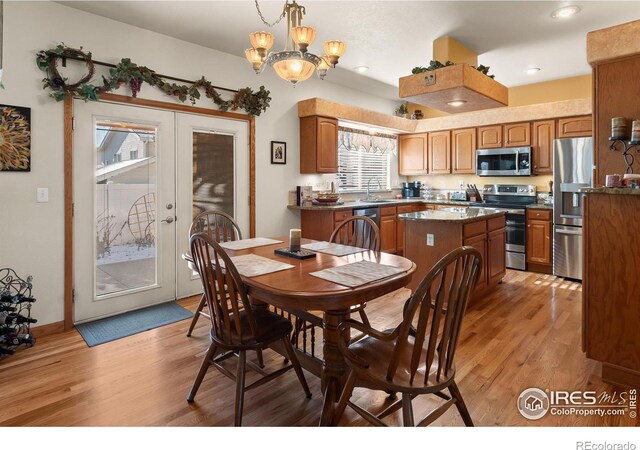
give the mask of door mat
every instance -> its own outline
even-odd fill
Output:
[[[168,302],[162,304],[149,307],[90,322],[77,325],[76,328],[86,342],[89,347],[91,347],[109,342],[182,320],[193,317],[191,312],[174,302]]]

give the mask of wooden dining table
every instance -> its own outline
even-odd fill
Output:
[[[284,242],[241,250],[225,250],[231,257],[248,254],[253,254],[292,265],[293,268],[254,277],[241,276],[252,304],[268,304],[287,311],[318,311],[322,313],[323,340],[323,358],[316,368],[308,358],[300,363],[311,372],[321,377],[321,385],[324,397],[320,425],[331,425],[334,410],[347,375],[347,366],[337,347],[339,339],[349,340],[348,332],[341,336],[338,330],[339,324],[350,318],[350,307],[373,300],[408,285],[417,266],[411,261],[403,257],[383,252],[365,251],[345,256],[335,256],[318,252],[315,258],[301,260],[276,254],[273,250],[287,247],[288,237],[273,238]],[[353,288],[347,287],[310,275],[310,273],[364,260],[400,268],[404,271],[396,275]],[[302,238],[302,245],[317,241]],[[191,255],[185,255],[185,259],[189,262]]]

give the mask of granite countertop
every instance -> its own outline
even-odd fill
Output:
[[[398,218],[410,221],[423,221],[427,222],[431,221],[448,222],[471,222],[479,220],[486,220],[491,218],[503,216],[506,212],[502,210],[493,209],[493,208],[472,207],[456,211],[454,207],[449,210],[433,210],[421,212],[399,214]]]
[[[381,202],[351,201],[346,201],[342,204],[336,205],[337,204],[318,205],[306,206],[288,205],[287,208],[294,210],[342,210],[358,208],[368,208],[390,206],[395,206],[409,204],[436,204],[456,206],[469,206],[471,202],[466,201],[448,200],[427,200],[420,198],[408,198],[406,199],[385,199]]]
[[[528,209],[535,209],[552,210],[553,208],[553,204],[533,203],[535,204],[530,204],[525,207]]]
[[[598,194],[621,195],[640,195],[640,189],[632,188],[616,188],[599,187],[595,188],[581,188],[580,192],[587,194]]]

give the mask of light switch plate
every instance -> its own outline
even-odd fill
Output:
[[[434,246],[434,234],[427,234],[426,243],[427,241],[427,246]]]
[[[42,203],[47,202],[49,201],[49,197],[48,188],[37,188],[37,202]]]

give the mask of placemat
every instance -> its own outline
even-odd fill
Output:
[[[310,250],[335,256],[344,256],[361,252],[368,251],[367,249],[339,244],[328,242],[313,242],[315,243],[305,244],[300,247]]]
[[[266,238],[257,237],[259,238],[253,238],[231,241],[221,242],[220,245],[222,247],[229,250],[241,250],[263,246],[265,246],[283,242],[283,241]]]
[[[294,266],[257,255],[250,254],[231,257],[231,259],[241,275],[248,277],[253,277],[266,274],[294,268]]]
[[[359,261],[354,263],[344,265],[316,272],[310,273],[310,275],[338,284],[353,288],[396,275],[405,271],[399,268],[367,261]]]

